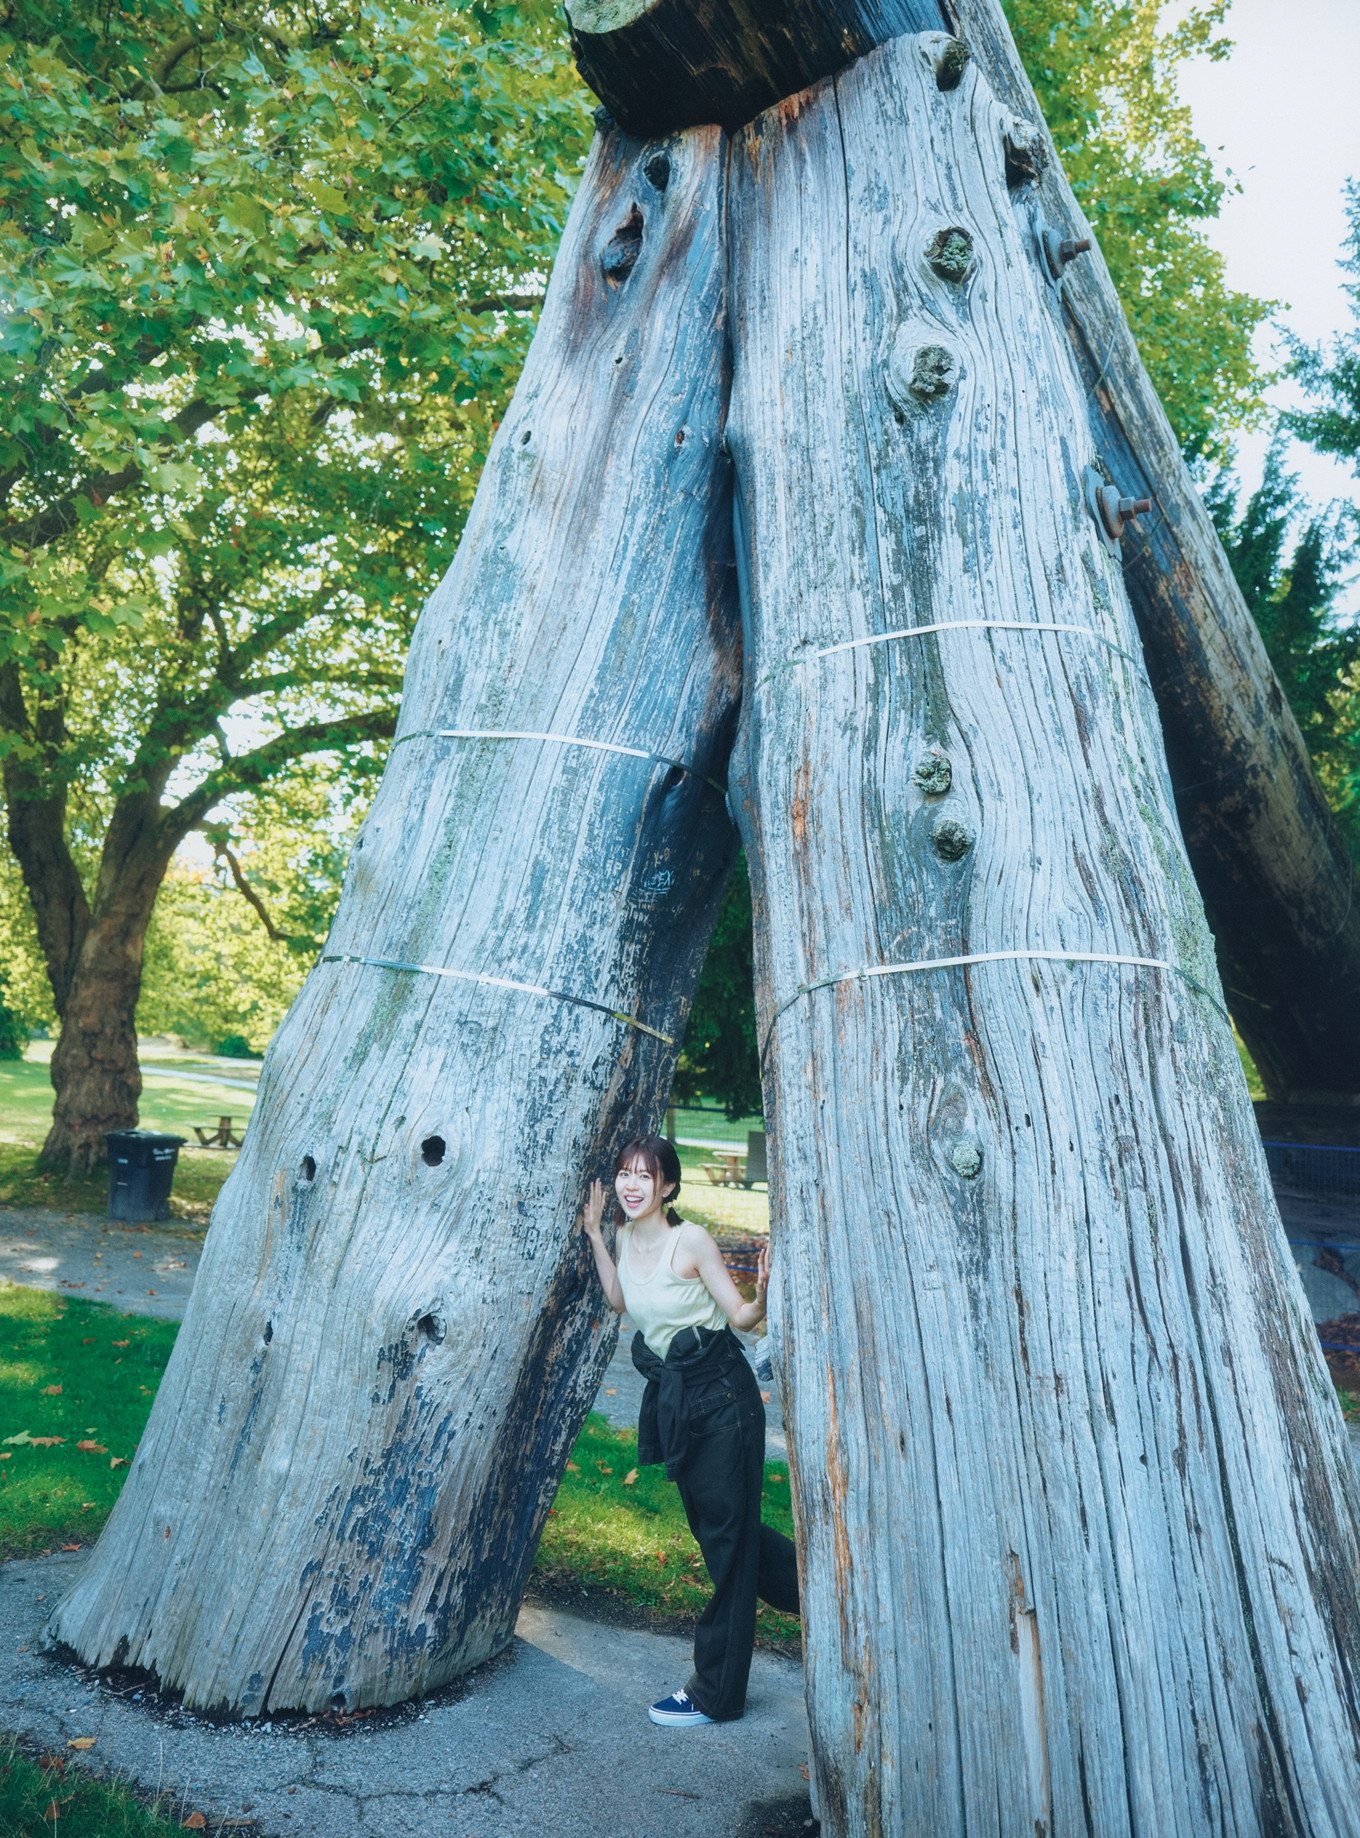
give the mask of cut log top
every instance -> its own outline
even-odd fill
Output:
[[[733,131],[772,104],[839,70],[892,36],[953,28],[942,0],[575,0],[567,8],[574,54],[582,77],[626,132],[649,139],[702,123],[717,123]]]

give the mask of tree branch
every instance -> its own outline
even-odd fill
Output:
[[[308,754],[390,738],[395,730],[397,709],[389,706],[286,730],[262,746],[232,759],[208,774],[179,804],[164,811],[159,824],[165,837],[179,840],[199,826],[208,812],[224,798],[236,792],[258,789],[293,760]]]
[[[219,838],[211,837],[217,859],[225,861],[237,890],[255,911],[272,941],[287,944],[312,942],[297,935],[285,934],[276,927],[262,899],[249,882],[237,858],[225,841]]]
[[[28,519],[14,519],[0,527],[0,540],[20,548],[41,548],[66,534],[79,524],[78,504],[82,501],[96,507],[141,481],[143,469],[134,462],[118,470],[102,473],[87,479],[69,496]],[[156,440],[159,447],[174,446],[189,438],[218,415],[269,392],[263,387],[256,387],[228,403],[212,403],[200,398],[191,402],[164,423],[165,432]]]

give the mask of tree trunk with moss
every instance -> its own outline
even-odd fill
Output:
[[[245,1714],[391,1703],[433,1689],[505,1647],[554,1487],[616,1337],[575,1218],[585,1190],[629,1133],[659,1125],[685,1015],[735,841],[722,796],[740,675],[724,433],[727,388],[721,235],[724,136],[702,127],[658,149],[603,133],[582,180],[524,375],[496,438],[459,553],[416,630],[394,752],[355,851],[326,951],[269,1049],[246,1147],[218,1202],[187,1316],[124,1491],[87,1571],[55,1615],[54,1632],[90,1663],[145,1666],[191,1705]]]

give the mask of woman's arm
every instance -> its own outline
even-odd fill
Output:
[[[601,1226],[605,1197],[604,1185],[596,1179],[591,1185],[579,1223],[590,1243],[600,1281],[606,1297],[616,1313],[622,1314],[626,1307],[616,1266],[604,1241]]]
[[[766,1312],[766,1298],[770,1273],[770,1258],[768,1244],[762,1245],[759,1256],[755,1298],[749,1302],[743,1300],[713,1238],[701,1228],[692,1226],[687,1229],[687,1242],[684,1248],[692,1259],[697,1274],[726,1315],[732,1327],[744,1331],[752,1329],[764,1319]],[[676,1274],[689,1274],[680,1268]]]

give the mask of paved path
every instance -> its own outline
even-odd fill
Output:
[[[119,1227],[91,1217],[42,1210],[0,1207],[0,1279],[107,1303],[123,1311],[182,1321],[201,1249],[195,1241],[143,1226]],[[643,1382],[630,1360],[629,1332],[624,1331],[594,1404],[617,1427],[636,1427]],[[767,1458],[787,1460],[787,1447],[775,1394],[767,1404]]]
[[[197,1241],[149,1227],[113,1225],[93,1217],[39,1209],[0,1207],[0,1279],[107,1303],[121,1311],[182,1320],[200,1251]]]
[[[215,1725],[181,1714],[162,1715],[38,1651],[44,1621],[85,1560],[83,1553],[9,1563],[0,1570],[0,1725],[100,1774],[116,1773],[148,1791],[165,1790],[210,1818],[245,1820],[256,1834],[305,1838],[550,1838],[733,1838],[753,1803],[805,1797],[807,1741],[801,1666],[765,1652],[755,1654],[747,1716],[735,1723],[679,1731],[657,1729],[645,1719],[645,1705],[683,1681],[689,1670],[689,1645],[680,1639],[601,1626],[557,1611],[526,1607],[509,1652],[448,1691],[373,1728],[360,1721],[340,1733],[278,1720],[253,1726]],[[83,1753],[66,1749],[69,1739],[94,1737],[94,1746]]]

